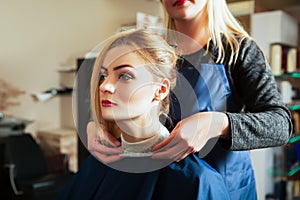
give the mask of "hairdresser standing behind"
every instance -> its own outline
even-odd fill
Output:
[[[172,45],[180,50],[187,49],[183,53],[182,58],[177,66],[178,76],[176,86],[171,97],[170,114],[174,125],[169,137],[153,148],[153,158],[170,158],[176,161],[180,161],[191,153],[200,152],[200,156],[221,174],[232,199],[245,199],[249,200],[256,199],[256,190],[254,174],[248,150],[282,145],[287,143],[292,131],[292,125],[289,111],[282,102],[273,76],[264,54],[256,43],[239,24],[229,11],[225,0],[160,0],[166,12],[167,28],[174,30],[193,39],[197,44],[185,44],[185,41],[175,41]],[[92,154],[104,162],[112,162],[119,159],[120,149],[106,147],[100,144],[94,132],[88,129],[88,147]],[[119,147],[119,142],[114,138],[107,136],[106,140],[113,146]],[[194,94],[195,98],[189,96]]]
[[[178,99],[174,101],[170,111],[173,121],[176,125],[169,138],[154,148],[157,157],[171,157],[178,161],[182,159],[191,153],[200,151],[210,138],[219,138],[218,142],[204,159],[222,174],[232,199],[256,199],[255,180],[248,151],[239,151],[283,145],[287,142],[292,131],[292,125],[289,112],[282,102],[274,79],[264,54],[256,43],[239,24],[229,11],[225,0],[160,0],[165,10],[169,29],[173,29],[190,37],[203,49],[209,53],[215,64],[203,64],[200,53],[202,49],[194,49],[185,56],[185,61],[177,66],[179,72],[192,86],[197,96],[199,110],[193,110],[188,114],[182,113],[183,109],[191,107],[190,101],[180,101],[180,95],[186,98],[186,92],[175,88],[174,97]],[[208,102],[203,102],[207,97],[202,92],[205,88],[202,83],[209,88],[221,86],[222,83],[229,86],[226,96],[226,110],[222,112]],[[210,101],[222,100],[223,94],[210,90],[206,95],[210,94]],[[212,79],[217,71],[225,76],[222,80]],[[198,54],[199,64],[195,63]],[[191,69],[190,59],[194,62]],[[174,157],[175,152],[181,152]],[[181,110],[181,114],[177,112]]]

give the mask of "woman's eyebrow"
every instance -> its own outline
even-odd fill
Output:
[[[129,67],[130,68],[136,68],[131,65],[127,64],[126,64],[124,65],[117,66],[113,68],[113,71],[119,70],[120,69]]]
[[[136,68],[133,66],[128,64],[124,64],[124,65],[117,66],[113,68],[113,71],[119,70],[120,69],[129,67],[130,68]],[[107,72],[107,68],[103,66],[102,65],[100,71],[102,71]]]

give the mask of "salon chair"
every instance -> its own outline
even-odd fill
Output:
[[[0,199],[20,199],[24,200],[28,199],[33,200],[42,200],[53,199],[57,194],[65,185],[72,175],[72,173],[67,170],[54,172],[50,173],[47,168],[47,161],[39,145],[32,136],[31,134],[26,133],[22,134],[1,138],[0,143],[0,164],[1,168],[0,175]]]

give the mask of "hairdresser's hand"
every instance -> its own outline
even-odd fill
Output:
[[[110,163],[121,159],[120,154],[124,152],[118,147],[121,145],[119,141],[108,133],[103,126],[102,129],[104,138],[99,138],[99,135],[97,134],[97,130],[96,126],[94,122],[89,122],[87,126],[88,145],[88,149],[90,153],[102,162],[105,163]],[[101,144],[101,141],[105,141],[108,145]]]
[[[206,147],[205,145],[209,139],[228,136],[229,128],[229,121],[227,115],[223,113],[219,112],[201,112],[188,117],[179,122],[173,130],[168,138],[163,141],[157,145],[153,149],[153,158],[171,159],[175,161],[179,161],[183,159],[191,153],[199,152],[204,146],[210,150],[212,149],[216,142],[210,143]]]

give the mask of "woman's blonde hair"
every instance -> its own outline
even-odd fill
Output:
[[[95,62],[90,85],[91,85],[91,108],[94,122],[98,128],[103,124],[108,131],[108,132],[118,138],[120,137],[121,131],[114,121],[106,121],[102,118],[100,102],[99,97],[99,85],[101,84],[99,77],[104,59],[106,55],[109,50],[115,47],[125,47],[130,49],[127,53],[135,53],[147,62],[150,65],[146,65],[147,69],[154,75],[154,78],[159,78],[168,79],[170,82],[170,89],[174,88],[176,81],[176,67],[177,55],[174,49],[160,36],[153,31],[144,29],[134,29],[121,32],[110,38],[106,44],[97,58]],[[160,114],[167,115],[169,110],[169,105],[170,101],[169,95],[160,102]]]
[[[210,36],[209,38],[213,45],[218,47],[217,57],[216,62],[219,63],[223,63],[225,58],[225,47],[223,42],[230,47],[230,54],[229,64],[235,63],[238,56],[239,49],[240,47],[240,43],[246,38],[250,37],[248,33],[245,30],[239,23],[229,10],[225,0],[207,0],[207,4],[204,8],[204,15],[207,15],[203,19],[207,21],[203,23],[207,25]],[[169,17],[169,16],[165,10],[165,24],[169,30],[170,29],[176,30],[175,24],[173,19]],[[206,49],[209,49],[209,42]],[[222,41],[224,37],[225,41]]]

